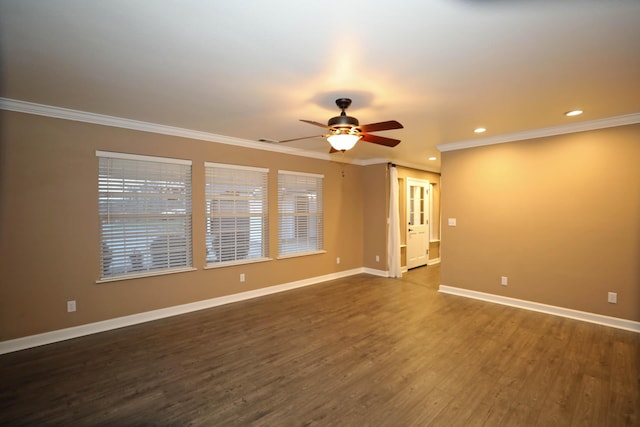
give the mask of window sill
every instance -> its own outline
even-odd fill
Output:
[[[133,279],[148,277],[179,273],[192,271],[196,271],[198,268],[190,267],[186,267],[182,268],[169,269],[160,271],[148,271],[140,273],[130,274],[111,277],[106,278],[102,278],[96,281],[97,284],[119,281]]]
[[[247,260],[241,260],[224,262],[208,264],[203,269],[213,269],[231,266],[248,264],[264,262],[273,260],[267,257],[265,258],[255,258]]]
[[[317,250],[313,251],[304,252],[289,254],[280,255],[275,259],[285,259],[298,257],[312,255],[322,254],[328,252],[325,250]]]

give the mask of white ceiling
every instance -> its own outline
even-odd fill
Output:
[[[339,112],[333,101],[340,96],[354,99],[349,112],[362,124],[395,119],[406,128],[376,134],[403,140],[395,149],[361,142],[344,156],[359,161],[382,159],[439,170],[438,144],[452,143],[640,112],[640,0],[349,0],[234,0],[0,0],[1,97],[178,127],[254,141],[262,139],[280,140],[322,133],[322,129],[300,122],[299,118],[324,122]],[[289,143],[285,145],[327,153],[328,143],[320,138]],[[584,115],[568,119],[562,113],[578,107],[585,111]],[[480,137],[472,132],[479,125],[489,130]],[[438,156],[438,161],[427,161],[428,156]]]

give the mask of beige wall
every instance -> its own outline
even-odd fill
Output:
[[[384,271],[388,271],[387,242],[387,227],[388,205],[389,181],[388,177],[387,164],[377,164],[363,167],[363,187],[362,191],[364,200],[363,222],[365,235],[363,241],[364,266],[368,268]],[[379,261],[376,263],[376,256],[379,256]]]
[[[11,112],[1,111],[0,198],[0,341],[251,290],[363,267],[363,224],[362,167],[194,140]],[[97,165],[96,149],[193,160],[193,232],[194,266],[198,271],[96,284],[99,273],[99,227],[97,209]],[[271,257],[277,257],[277,169],[283,169],[324,174],[325,214],[325,254],[205,270],[204,215],[204,194],[204,161],[238,164],[269,168]],[[66,313],[66,300],[77,300],[76,313]],[[245,273],[247,282],[239,283],[239,273]],[[336,265],[336,257],[341,257],[341,265]]]
[[[441,284],[632,320],[640,322],[640,125],[621,127],[443,153],[442,170],[442,211]],[[618,304],[607,304],[607,292],[618,292]],[[457,227],[446,226],[447,218],[457,218]],[[508,276],[509,284],[505,287],[500,285],[500,276]]]
[[[129,130],[1,111],[0,193],[0,341],[295,281],[361,267],[386,271],[386,222],[388,206],[388,174],[386,165],[357,166]],[[443,153],[443,219],[457,217],[458,227],[442,227],[442,284],[640,321],[640,125]],[[97,160],[95,150],[115,151],[193,160],[193,215],[194,265],[198,271],[98,284]],[[277,206],[275,174],[279,168],[325,174],[325,254],[230,267],[205,270],[204,231],[204,194],[203,164],[205,160],[270,168],[270,210]],[[398,167],[401,183],[409,176],[434,181],[440,190],[439,174]],[[271,257],[277,256],[277,217],[270,215]],[[66,314],[66,300],[76,299],[79,311]],[[605,303],[608,291],[618,292],[618,305]],[[499,286],[500,276],[509,276],[509,287]],[[239,283],[239,273],[245,273],[247,282]]]
[[[440,241],[431,241],[429,247],[429,259],[436,259],[440,258]]]

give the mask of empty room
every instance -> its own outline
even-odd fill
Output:
[[[550,426],[640,426],[640,2],[634,0],[555,2],[483,0],[273,2],[0,0],[0,425],[111,425]]]

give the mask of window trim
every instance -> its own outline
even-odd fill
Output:
[[[264,168],[248,166],[238,165],[223,163],[208,162],[204,162],[205,168],[209,167],[222,168],[236,170],[244,170],[258,172],[266,173],[268,174],[270,170],[269,168]]]
[[[325,199],[324,190],[325,185],[324,180],[325,176],[322,174],[285,170],[277,170],[278,179],[277,185],[278,189],[277,200],[278,200],[277,213],[278,229],[277,233],[278,237],[277,242],[278,247],[277,250],[278,254],[276,259],[285,259],[327,253],[326,249],[324,247],[324,238],[325,228],[324,213],[325,215],[324,202]],[[280,177],[282,175],[287,175],[299,177],[307,177],[319,179],[321,183],[322,197],[321,214],[320,218],[322,223],[321,227],[322,239],[322,248],[290,253],[281,253],[281,241],[280,236],[281,228],[281,210]]]
[[[270,169],[268,168],[240,165],[225,163],[210,162],[204,161],[204,185],[205,219],[208,220],[208,217],[206,205],[209,200],[207,193],[207,168],[227,169],[237,171],[243,171],[256,172],[265,174],[264,200],[266,201],[267,209],[262,214],[266,221],[266,232],[262,236],[262,241],[263,248],[266,252],[266,256],[252,258],[229,260],[231,261],[221,261],[210,263],[207,260],[207,256],[205,255],[205,264],[203,267],[204,270],[228,267],[230,266],[241,265],[264,262],[273,260],[269,257],[270,247],[270,241],[269,237],[270,231],[269,219],[270,215],[269,196],[269,177]],[[207,230],[205,227],[205,254],[206,248]]]
[[[318,250],[302,252],[287,254],[282,254],[277,256],[277,259],[285,259],[299,257],[314,255],[322,254],[327,253],[327,250],[323,249]]]
[[[311,177],[315,178],[324,179],[324,174],[320,174],[304,172],[300,172],[287,170],[278,170],[278,175],[282,174],[283,175],[289,175],[300,176]]]
[[[193,199],[190,195],[190,200],[188,205],[191,219],[191,234],[186,236],[189,240],[191,257],[191,266],[171,267],[160,270],[148,270],[137,272],[104,277],[100,266],[99,278],[94,282],[97,284],[113,282],[141,278],[173,274],[198,270],[193,264],[194,259],[193,246]],[[134,154],[96,150],[95,154],[97,159],[104,158],[140,161],[180,165],[193,167],[191,160]],[[190,193],[193,194],[193,177],[191,168],[190,177]],[[99,240],[99,247],[102,243],[102,235],[100,224],[98,234]],[[102,256],[102,250],[99,250],[99,260]],[[98,211],[98,222],[100,223],[100,214]],[[98,200],[100,192],[98,188]],[[99,171],[98,173],[98,182],[99,180]]]
[[[116,152],[102,151],[96,150],[96,157],[102,157],[118,159],[131,160],[144,161],[160,163],[164,163],[185,165],[192,166],[192,160],[179,159],[163,157],[143,155]]]
[[[238,265],[242,265],[272,261],[273,259],[269,257],[262,257],[260,258],[254,258],[246,260],[227,261],[214,264],[206,264],[203,268],[203,270],[215,269],[220,268]]]
[[[177,268],[174,268],[161,271],[150,271],[142,273],[129,274],[103,278],[98,279],[94,282],[97,284],[126,280],[148,277],[157,276],[187,272],[193,271],[197,271],[199,269],[195,267],[181,267]]]

